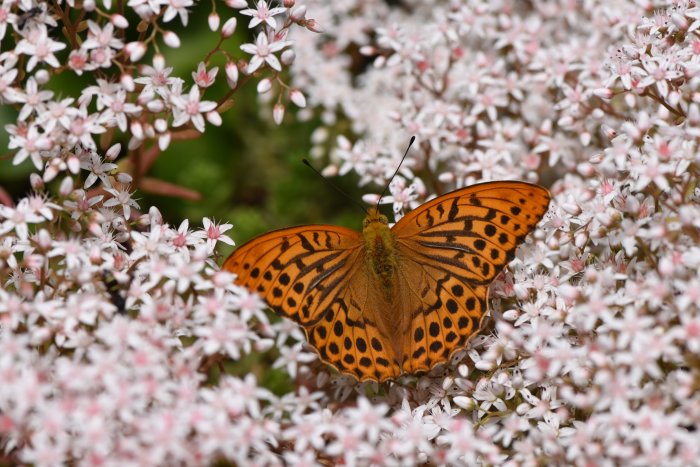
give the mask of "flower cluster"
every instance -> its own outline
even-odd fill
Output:
[[[205,100],[218,71],[204,59],[188,88],[159,53],[146,65],[137,66],[149,50],[179,45],[177,34],[162,27],[175,19],[186,25],[193,2],[128,1],[129,14],[112,12],[110,2],[83,2],[85,27],[78,27],[52,3],[6,2],[0,7],[0,37],[13,35],[14,51],[0,54],[0,93],[3,105],[17,109],[17,122],[7,127],[16,164],[31,160],[33,194],[0,208],[0,460],[36,464],[210,464],[222,459],[238,464],[303,465],[436,464],[597,464],[694,465],[699,456],[700,381],[700,151],[700,9],[693,1],[659,2],[482,1],[418,2],[281,2],[226,0],[233,14],[220,29],[218,12],[209,14],[209,26],[230,41],[237,21],[248,21],[252,42],[239,46],[247,60],[227,59],[225,76],[232,93],[246,80],[255,79],[262,99],[278,93],[272,116],[281,123],[286,99],[303,109],[301,118],[319,115],[323,124],[311,135],[316,158],[331,150],[327,174],[357,173],[362,186],[387,184],[412,134],[418,139],[382,201],[393,206],[396,219],[433,195],[486,179],[522,179],[550,186],[554,199],[547,217],[491,288],[491,322],[461,353],[426,375],[409,375],[388,383],[358,383],[319,364],[294,323],[270,318],[259,296],[233,284],[233,276],[215,265],[217,243],[231,243],[228,224],[203,219],[202,228],[166,225],[156,207],[142,211],[132,194],[154,157],[171,143],[219,123],[229,97]],[[97,70],[115,79],[98,79],[75,97],[55,96],[46,83],[65,72],[84,77]],[[264,374],[245,373],[251,359],[262,359],[297,382],[291,391],[272,385]],[[123,147],[110,138],[119,131],[127,135],[133,173],[117,164]],[[148,31],[147,40],[127,41],[133,14]],[[289,71],[292,85],[281,80],[282,71]]]

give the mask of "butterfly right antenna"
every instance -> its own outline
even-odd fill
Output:
[[[378,199],[376,207],[378,208],[381,200],[383,198],[387,191],[393,178],[396,176],[410,149],[415,140],[416,136],[411,136],[408,146],[400,162],[395,171],[389,180],[382,193]]]

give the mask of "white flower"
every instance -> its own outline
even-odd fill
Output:
[[[213,111],[217,106],[216,102],[210,101],[200,101],[200,94],[198,86],[193,86],[186,97],[181,95],[177,96],[173,96],[172,100],[174,105],[173,112],[174,117],[172,127],[177,127],[191,121],[194,127],[201,132],[205,132],[205,127],[204,118],[201,114]]]
[[[132,208],[138,209],[138,204],[131,198],[131,194],[126,190],[119,190],[111,188],[104,189],[113,196],[103,203],[103,206],[108,207],[121,206],[123,211],[124,219],[129,220]]]
[[[24,54],[29,56],[26,67],[26,71],[32,71],[39,63],[43,62],[57,69],[61,65],[53,53],[65,49],[67,44],[55,41],[49,37],[47,29],[45,25],[41,25],[31,30],[26,37],[19,41],[14,50],[18,54]]]
[[[241,14],[253,17],[249,23],[248,27],[252,28],[262,23],[264,23],[273,30],[277,30],[277,24],[273,16],[286,12],[286,8],[280,7],[269,8],[266,0],[258,0],[255,9],[249,8],[240,11]]]
[[[274,53],[279,51],[290,45],[291,41],[277,40],[270,43],[266,33],[260,32],[257,37],[255,44],[249,43],[241,45],[240,48],[245,52],[253,55],[248,65],[246,72],[250,74],[254,73],[261,66],[266,63],[273,69],[277,71],[281,71],[281,65]]]

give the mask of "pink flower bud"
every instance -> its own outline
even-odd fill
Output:
[[[150,139],[155,137],[155,131],[153,127],[150,123],[146,122],[144,122],[143,126],[144,130],[144,134],[147,139]]]
[[[180,40],[176,33],[175,33],[171,31],[165,31],[163,34],[163,39],[165,44],[172,48],[179,48],[181,44]]]
[[[583,231],[576,234],[574,240],[574,245],[578,248],[582,248],[585,246],[588,241],[589,237],[587,233],[588,232]]]
[[[50,76],[47,70],[44,69],[40,69],[42,70],[38,70],[34,75],[35,80],[36,79],[37,84],[41,85],[45,84],[49,81],[50,77]]]
[[[124,48],[125,52],[128,54],[129,58],[132,62],[136,62],[140,60],[145,54],[147,49],[143,42],[138,41],[136,42],[131,42],[126,44]]]
[[[120,183],[124,184],[128,184],[132,183],[133,179],[133,177],[129,174],[124,172],[120,172],[116,174],[116,180]]]
[[[129,25],[128,20],[123,16],[119,14],[114,14],[110,16],[110,21],[114,26],[118,28],[123,29],[127,28]]]
[[[313,19],[310,19],[306,21],[306,28],[310,31],[318,33],[322,33],[325,32],[325,29],[317,23],[317,21]]]
[[[454,183],[456,179],[455,175],[451,172],[442,172],[438,177],[439,181],[443,183]]]
[[[234,62],[228,61],[225,67],[225,70],[227,78],[228,83],[231,88],[235,88],[237,86],[237,82],[239,77],[239,73],[237,65]]]
[[[44,190],[45,186],[44,182],[39,174],[33,173],[31,174],[30,175],[30,183],[34,191],[39,192]]]
[[[106,151],[105,157],[106,155],[106,160],[111,161],[115,160],[118,156],[121,150],[121,145],[122,144],[118,143],[113,145]]]
[[[682,31],[686,31],[688,29],[689,25],[689,24],[686,18],[682,15],[676,12],[676,13],[671,14],[671,19],[678,29]]]
[[[281,124],[284,117],[285,109],[283,105],[278,103],[274,106],[273,111],[273,119],[276,124],[279,125]]]
[[[564,211],[574,216],[576,216],[580,215],[582,211],[580,207],[577,204],[573,203],[562,203],[561,206]]]
[[[80,171],[80,160],[76,155],[72,155],[67,158],[67,165],[68,169],[71,173],[76,174]]]
[[[307,107],[306,106],[306,101],[305,97],[303,93],[297,89],[292,89],[289,94],[290,98],[291,101],[296,105],[301,108]]]
[[[230,7],[232,8],[239,9],[248,8],[248,5],[246,0],[226,0],[226,4]]]
[[[292,21],[297,22],[304,19],[306,14],[307,9],[305,5],[301,5],[294,7],[291,11],[290,16],[292,20]]]
[[[361,55],[370,56],[374,56],[376,53],[376,48],[372,46],[367,45],[365,46],[360,47],[359,51]]]
[[[611,100],[614,95],[614,93],[612,89],[608,88],[601,88],[594,90],[594,94],[599,97],[603,99],[609,100],[610,98]]]
[[[281,55],[281,60],[283,64],[288,66],[292,64],[294,61],[296,56],[295,52],[291,49],[286,49],[288,50],[283,51]]]
[[[295,3],[295,0],[283,0],[283,6],[286,8],[290,8],[294,7]]]
[[[168,148],[171,141],[171,135],[169,132],[161,135],[158,139],[158,146],[161,151],[165,151]]]
[[[120,75],[120,82],[124,88],[127,92],[133,92],[135,88],[135,83],[132,75],[127,73]]]
[[[140,140],[144,139],[143,127],[140,122],[134,121],[133,121],[130,126],[130,130],[133,137]]]
[[[257,86],[257,91],[259,94],[263,94],[267,92],[271,89],[272,85],[270,80],[266,78],[260,81]]]
[[[237,24],[237,20],[236,17],[231,17],[231,18],[227,20],[224,24],[221,32],[223,37],[228,38],[232,36],[235,32]]]
[[[146,106],[149,111],[153,113],[157,113],[161,112],[165,109],[165,105],[162,100],[158,99],[157,99],[146,102]]]
[[[68,222],[68,228],[74,232],[79,232],[83,229],[81,225],[77,220],[71,219]]]
[[[47,230],[42,228],[39,231],[36,237],[37,244],[41,250],[46,251],[51,247],[52,243],[52,236]]]
[[[221,126],[222,122],[222,119],[219,113],[215,111],[211,111],[206,114],[206,118],[208,122],[215,126]]]
[[[209,14],[208,19],[208,25],[211,31],[217,31],[220,25],[220,18],[218,14],[214,12],[213,12]]]
[[[154,125],[155,129],[160,133],[162,133],[166,132],[168,128],[167,122],[164,118],[160,118],[155,120]]]

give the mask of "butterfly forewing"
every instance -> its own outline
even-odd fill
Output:
[[[515,249],[533,229],[548,209],[550,194],[545,188],[521,182],[491,182],[476,185],[452,192],[422,205],[401,219],[392,230],[395,234],[400,267],[400,282],[398,287],[411,317],[403,326],[403,370],[407,372],[425,370],[445,361],[457,350],[465,346],[468,341],[480,328],[482,318],[487,309],[488,286],[514,255]]]
[[[302,325],[308,341],[324,362],[329,363],[344,373],[350,374],[361,380],[372,379],[380,381],[399,375],[400,369],[397,359],[383,331],[367,311],[377,302],[376,289],[370,282],[364,256],[363,241],[360,233],[342,227],[314,225],[279,230],[262,235],[237,248],[225,262],[222,269],[237,273],[237,283],[259,293],[276,313],[291,319]]]

